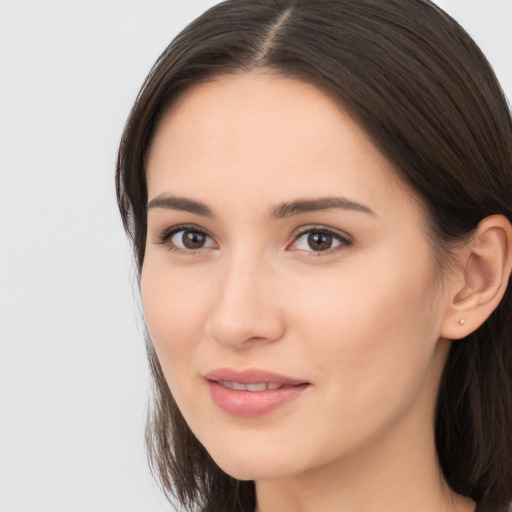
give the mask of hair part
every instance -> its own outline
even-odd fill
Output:
[[[125,228],[132,241],[139,276],[143,265],[147,226],[146,160],[151,141],[162,115],[184,90],[221,76],[263,69],[313,84],[330,94],[351,117],[362,126],[376,146],[393,163],[401,179],[417,194],[425,208],[430,241],[441,269],[449,260],[451,246],[468,237],[484,217],[500,213],[512,221],[512,122],[508,104],[489,63],[475,43],[454,20],[428,0],[244,0],[228,0],[213,7],[185,28],[161,55],[143,85],[127,121],[118,153],[116,181],[118,203]],[[512,301],[510,287],[498,308],[482,326],[463,341],[453,342],[440,386],[435,422],[438,458],[446,480],[452,489],[477,501],[481,512],[505,512],[512,494]],[[209,512],[252,511],[255,504],[254,483],[237,481],[219,469],[189,429],[174,402],[148,334],[147,353],[154,385],[154,397],[147,425],[147,444],[151,466],[167,495],[175,494],[184,506]]]

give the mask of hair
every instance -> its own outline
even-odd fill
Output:
[[[477,45],[453,19],[428,0],[228,0],[213,7],[186,27],[160,56],[143,85],[126,123],[118,154],[116,180],[118,202],[125,229],[132,242],[139,278],[144,260],[147,214],[146,159],[152,138],[162,116],[180,93],[196,84],[209,82],[225,75],[244,73],[261,69],[315,85],[330,94],[367,133],[378,149],[393,163],[400,177],[422,199],[437,259],[445,264],[452,245],[470,235],[484,217],[500,213],[512,221],[512,121],[508,103],[489,63]],[[477,501],[481,512],[505,511],[512,496],[512,296],[510,286],[497,309],[480,328],[461,341],[453,341],[441,381],[435,417],[436,453],[445,478],[454,491]],[[150,464],[168,497],[175,496],[187,509],[214,512],[233,510],[252,511],[255,505],[254,482],[236,480],[220,470],[190,430],[173,400],[149,336],[146,343],[154,393],[147,424],[146,439]]]

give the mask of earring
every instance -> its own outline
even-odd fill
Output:
[[[465,324],[465,320],[464,319],[460,319],[458,322],[459,327],[460,326],[463,326]]]

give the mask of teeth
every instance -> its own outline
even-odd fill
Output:
[[[258,392],[268,390],[273,390],[281,388],[283,384],[273,383],[262,383],[246,384],[237,382],[227,381],[218,381],[219,384],[226,388],[236,390],[243,391]]]

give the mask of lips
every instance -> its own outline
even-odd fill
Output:
[[[204,375],[208,384],[212,401],[222,410],[231,415],[243,417],[257,417],[267,414],[297,398],[310,386],[309,382],[294,379],[271,372],[254,369],[239,371],[228,368],[222,368],[211,371]]]

